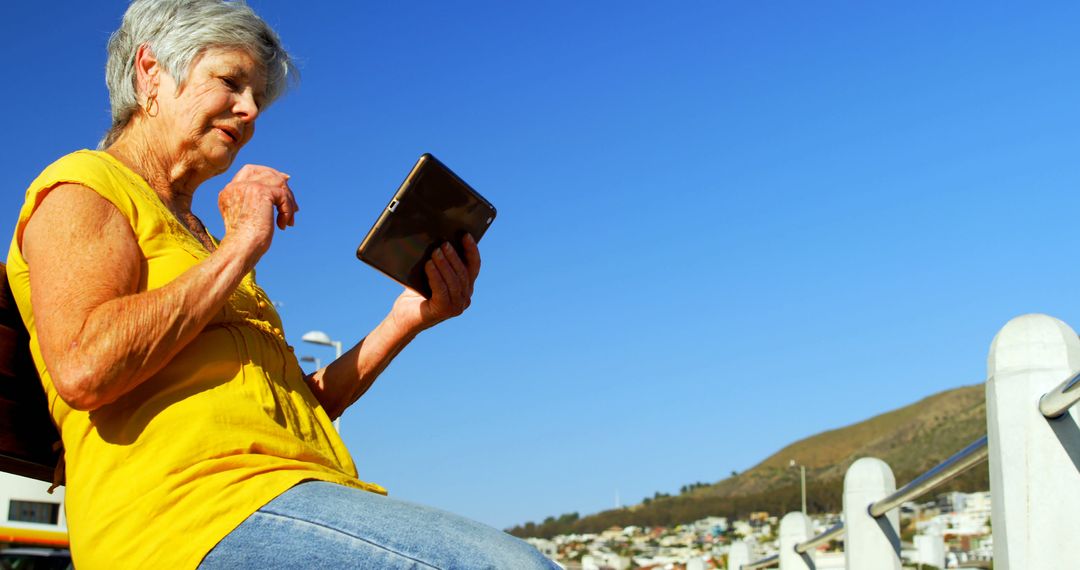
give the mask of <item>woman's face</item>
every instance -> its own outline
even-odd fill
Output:
[[[228,169],[239,151],[252,137],[265,88],[265,74],[261,66],[245,51],[238,49],[209,49],[196,59],[191,68],[184,89],[177,94],[175,80],[166,73],[161,73],[155,110],[151,107],[150,113],[162,139],[166,142],[173,164],[183,164],[209,176],[219,174]]]

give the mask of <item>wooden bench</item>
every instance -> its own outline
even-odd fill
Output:
[[[28,334],[22,322],[8,284],[5,266],[0,262],[0,471],[51,482],[60,456],[59,435],[49,415],[46,397],[30,355]]]

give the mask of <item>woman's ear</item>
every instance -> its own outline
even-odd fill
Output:
[[[152,99],[156,97],[158,88],[160,81],[160,65],[149,45],[144,43],[138,47],[135,57],[135,65],[137,93],[142,96],[142,100]]]

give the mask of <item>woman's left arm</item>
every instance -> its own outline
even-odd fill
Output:
[[[392,360],[421,332],[443,321],[461,314],[470,305],[475,281],[479,273],[481,262],[478,247],[473,237],[467,234],[463,241],[465,260],[461,259],[450,244],[443,244],[425,264],[425,271],[432,289],[430,300],[409,289],[399,296],[387,317],[360,342],[329,365],[307,376],[307,381],[314,394],[331,418],[339,417],[345,409],[363,395]]]

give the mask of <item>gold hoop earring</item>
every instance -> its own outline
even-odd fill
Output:
[[[148,97],[144,106],[144,110],[147,115],[152,117],[156,116],[156,112],[152,112],[155,106],[156,100],[156,95]]]

